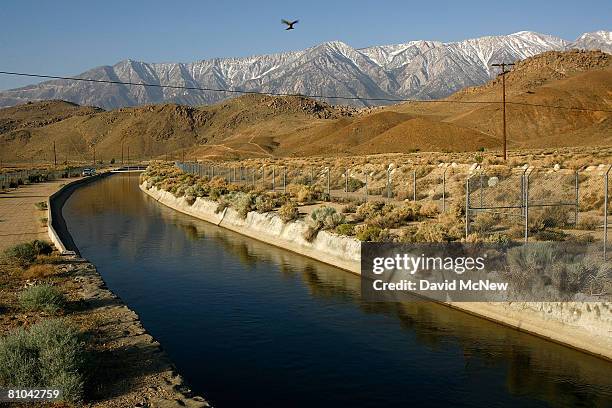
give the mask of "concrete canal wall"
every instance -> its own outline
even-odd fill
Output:
[[[571,347],[612,361],[612,305],[607,302],[447,302],[444,305]],[[312,242],[307,241],[301,236],[307,227],[303,221],[284,223],[275,213],[264,213],[250,212],[244,220],[234,209],[226,208],[223,212],[215,213],[218,203],[198,197],[191,206],[183,197],[175,197],[172,193],[152,187],[148,190],[144,182],[140,186],[141,190],[162,204],[181,212],[275,246],[289,250],[359,275],[360,271],[360,242],[353,238],[341,236],[324,231],[320,232]]]

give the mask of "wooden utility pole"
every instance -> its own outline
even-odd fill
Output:
[[[514,66],[514,63],[501,63],[497,64],[492,64],[492,66],[497,67],[501,67],[503,71],[499,74],[502,78],[502,94],[503,116],[503,158],[505,162],[507,159],[507,143],[506,120],[506,101],[505,78],[505,74],[511,71],[506,71],[506,66]]]
[[[54,160],[54,164],[55,168],[57,166],[57,162],[56,147],[56,143],[57,142],[53,141],[53,148]]]
[[[124,151],[123,149],[124,141],[122,141],[121,144],[121,164],[123,167],[124,163],[124,156],[123,151]]]

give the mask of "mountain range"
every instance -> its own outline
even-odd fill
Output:
[[[96,159],[107,161],[122,156],[122,147],[129,148],[132,158],[178,157],[221,160],[250,157],[294,157],[377,154],[381,153],[498,151],[502,143],[501,78],[497,77],[480,86],[465,88],[444,99],[424,102],[409,102],[387,106],[362,108],[333,105],[307,98],[258,95],[245,95],[209,105],[195,107],[170,103],[104,110],[63,101],[41,101],[0,109],[0,162],[53,162],[54,151],[60,161],[91,160],[95,148]],[[545,52],[518,62],[506,76],[508,146],[511,150],[544,149],[551,153],[562,147],[590,148],[597,146],[609,154],[612,144],[612,101],[609,96],[612,85],[612,55],[599,51],[570,50]]]
[[[548,51],[559,51],[571,49],[599,49],[608,53],[612,53],[612,31],[598,31],[584,34],[574,41],[568,41],[554,36],[527,31],[499,36],[490,36],[456,42],[418,41],[356,49],[340,41],[328,42],[300,51],[239,58],[216,58],[188,63],[150,63],[126,60],[113,65],[94,68],[78,75],[82,78],[163,85],[309,95],[323,95],[356,98],[404,99],[434,99],[443,98],[464,88],[483,84],[496,76],[498,69],[490,65],[497,62],[514,62]],[[52,80],[38,84],[0,92],[0,107],[12,106],[29,101],[56,99],[108,109],[148,104],[173,103],[196,106],[211,104],[236,96],[235,93],[132,86],[61,80]],[[371,101],[324,98],[329,103],[362,106],[390,104],[390,101]]]

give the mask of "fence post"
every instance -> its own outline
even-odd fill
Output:
[[[530,180],[531,171],[527,171],[524,176],[525,180],[524,184],[525,192],[525,206],[524,229],[524,242],[527,243],[528,241],[528,235],[529,231],[528,227],[529,215],[529,178]]]
[[[348,185],[349,173],[349,169],[347,168],[345,172],[345,193],[347,197],[348,195]]]
[[[387,167],[387,185],[386,187],[387,193],[386,195],[388,200],[390,197],[390,167]]]
[[[326,167],[327,179],[327,193],[329,197],[329,201],[331,202],[332,201],[331,198],[330,181],[330,168],[328,167]]]
[[[283,167],[283,194],[287,193],[286,192],[286,167]]]
[[[365,172],[365,199],[366,203],[368,199],[368,175],[366,170]]]
[[[416,188],[416,170],[417,169],[413,170],[413,202],[416,202],[417,197]]]
[[[604,262],[607,261],[607,249],[608,227],[608,199],[609,189],[608,191],[609,174],[612,168],[612,165],[609,165],[607,170],[604,176],[604,235],[603,239],[604,243],[604,251],[603,249]]]
[[[470,176],[468,173],[468,177],[466,179],[466,189],[465,210],[465,236],[466,240],[469,234],[469,210],[470,204],[469,206],[470,194]]]
[[[272,191],[275,191],[275,166],[272,166]]]
[[[579,175],[577,169],[575,172],[575,227],[579,226],[578,225],[579,202]]]
[[[445,195],[446,191],[446,175],[448,168],[449,167],[446,167],[443,173],[442,188],[443,186],[442,199],[442,212],[445,213],[446,209],[446,199]]]
[[[483,192],[484,182],[483,184],[484,175],[481,169],[479,178],[480,180],[480,189],[479,193],[480,203],[480,208],[483,208]]]

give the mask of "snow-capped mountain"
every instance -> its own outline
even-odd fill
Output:
[[[418,41],[357,49],[338,41],[324,43],[301,51],[240,58],[217,58],[189,63],[149,63],[127,60],[111,66],[98,67],[78,75],[83,78],[163,85],[297,94],[389,99],[406,98],[430,99],[444,97],[464,87],[483,84],[498,73],[491,63],[517,61],[547,51],[575,48],[598,49],[612,53],[612,32],[600,31],[582,34],[574,43],[557,37],[526,31],[502,36],[490,36],[456,42]],[[0,92],[0,106],[11,106],[28,100],[63,99],[83,105],[94,105],[109,109],[118,107],[152,103],[171,102],[196,105],[213,103],[237,95],[236,93],[118,85],[58,80]],[[329,98],[329,102],[339,104],[372,105],[386,103],[382,101],[351,101]]]

